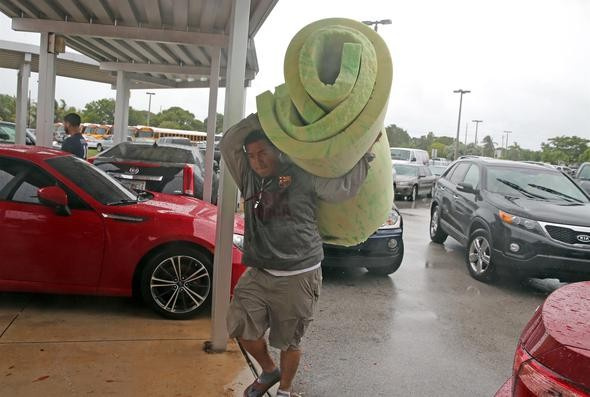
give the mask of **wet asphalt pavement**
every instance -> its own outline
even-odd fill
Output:
[[[428,230],[430,201],[424,199],[416,203],[396,202],[404,219],[405,256],[400,269],[389,277],[377,277],[370,275],[363,269],[325,271],[319,312],[304,341],[304,354],[295,389],[304,397],[359,396],[492,396],[510,375],[516,343],[523,327],[548,294],[560,286],[558,280],[531,280],[524,285],[504,278],[491,285],[484,284],[471,278],[464,263],[464,249],[450,237],[443,246],[429,242]]]

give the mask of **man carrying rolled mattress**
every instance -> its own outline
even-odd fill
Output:
[[[238,338],[243,346],[259,363],[264,373],[243,391],[245,397],[261,396],[280,380],[277,396],[291,396],[292,383],[297,371],[301,355],[300,342],[315,313],[321,289],[323,250],[322,241],[316,222],[316,211],[318,200],[331,201],[343,201],[355,196],[366,177],[373,154],[369,152],[344,176],[337,178],[322,178],[311,175],[294,164],[270,142],[262,130],[257,115],[253,114],[228,130],[220,142],[221,155],[244,197],[245,227],[243,263],[250,267],[237,284],[227,317],[227,326],[231,338]],[[269,344],[280,350],[280,369],[276,366],[269,354],[264,335],[270,327]]]

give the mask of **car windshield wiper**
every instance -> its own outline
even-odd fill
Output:
[[[114,206],[132,204],[136,204],[138,201],[138,199],[122,199],[115,201],[106,203],[105,205],[110,206]]]
[[[578,203],[582,203],[582,201],[566,194],[555,190],[551,188],[544,186],[533,184],[528,184],[528,186],[556,195],[561,197],[569,201],[573,201]]]
[[[496,178],[498,181],[520,192],[527,197],[532,198],[537,198],[541,199],[546,200],[547,198],[543,196],[535,194],[523,188],[519,185],[512,182],[504,179],[502,178]]]

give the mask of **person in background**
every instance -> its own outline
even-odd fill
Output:
[[[69,113],[64,118],[64,127],[65,131],[68,136],[62,144],[61,150],[71,153],[80,158],[85,160],[87,159],[88,145],[81,132],[80,123],[81,125],[81,119],[79,115],[75,113]]]

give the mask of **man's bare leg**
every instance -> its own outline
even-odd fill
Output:
[[[301,350],[289,349],[285,351],[281,351],[280,358],[280,363],[281,377],[279,389],[286,392],[290,392],[292,388],[292,383],[297,372],[300,360],[301,354]]]
[[[256,340],[247,340],[239,338],[240,342],[246,351],[251,354],[262,368],[263,372],[268,373],[273,372],[276,368],[276,366],[269,354],[267,344],[264,338]]]

